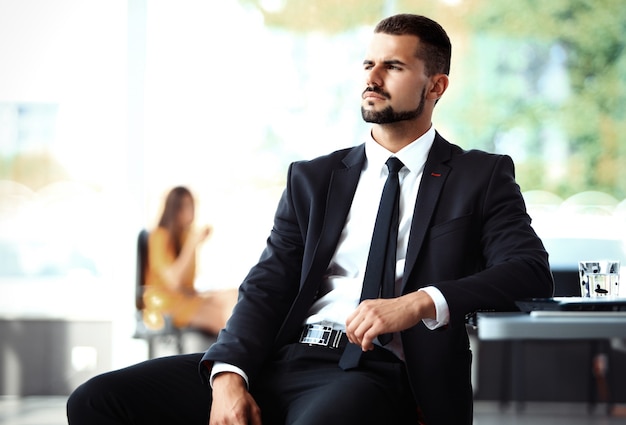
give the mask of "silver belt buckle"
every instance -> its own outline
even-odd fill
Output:
[[[324,346],[328,346],[330,338],[331,333],[333,329],[332,325],[323,323],[314,324],[306,325],[301,336],[300,341],[302,343],[313,345]]]
[[[329,346],[337,349],[341,335],[341,331],[336,333],[335,338],[331,338],[333,329],[332,323],[324,322],[321,323],[305,325],[299,342],[311,345],[324,346]]]
[[[341,340],[344,332],[339,330],[335,330],[333,324],[329,322],[322,322],[320,323],[305,325],[299,340],[300,343],[333,348],[338,348],[341,344]]]

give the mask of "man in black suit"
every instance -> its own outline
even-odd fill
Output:
[[[70,424],[129,423],[205,423],[210,412],[209,424],[400,424],[455,425],[472,423],[471,357],[464,317],[478,310],[514,310],[516,299],[551,296],[553,285],[545,249],[531,226],[509,156],[464,150],[444,140],[431,126],[432,109],[447,90],[451,48],[447,34],[436,22],[418,15],[396,15],[378,23],[364,61],[364,88],[361,105],[363,118],[372,124],[371,139],[364,144],[290,166],[287,181],[264,252],[241,285],[239,301],[216,343],[203,355],[188,355],[154,360],[95,378],[76,390],[67,404]],[[393,297],[360,300],[368,259],[382,254],[383,246],[370,246],[380,198],[389,172],[385,164],[390,156],[399,159],[399,212]],[[344,351],[356,353],[356,361],[345,361]],[[202,381],[194,379],[198,362]]]

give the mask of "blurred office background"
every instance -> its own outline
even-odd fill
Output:
[[[197,197],[197,222],[213,224],[216,232],[200,253],[198,288],[236,287],[262,250],[289,163],[364,142],[369,128],[360,119],[361,63],[372,26],[382,17],[399,12],[423,13],[442,23],[453,41],[453,57],[450,88],[435,110],[435,127],[449,140],[467,149],[477,148],[510,155],[516,163],[517,177],[538,232],[550,250],[555,271],[575,272],[577,260],[608,256],[625,262],[626,211],[626,9],[620,0],[489,1],[477,0],[0,0],[0,395],[64,394],[93,374],[146,359],[146,342],[133,338],[136,237],[140,229],[154,226],[164,193],[176,184],[189,186]]]

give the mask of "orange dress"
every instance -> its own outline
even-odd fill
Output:
[[[195,290],[194,285],[196,267],[195,257],[191,259],[190,266],[184,271],[182,286],[177,290],[171,289],[163,278],[163,271],[175,262],[176,256],[169,244],[169,234],[166,229],[158,227],[150,233],[148,241],[148,265],[146,273],[146,287],[143,297],[146,309],[144,316],[148,326],[157,327],[163,326],[159,322],[164,314],[170,315],[176,327],[186,327],[199,310],[202,300]],[[183,237],[183,243],[187,236],[186,233]]]

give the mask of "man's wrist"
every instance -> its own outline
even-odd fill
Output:
[[[436,318],[423,318],[423,322],[429,329],[433,330],[444,326],[449,323],[449,308],[446,300],[442,293],[435,286],[429,286],[418,289],[418,292],[423,292],[430,296],[434,304],[436,313],[435,314]]]
[[[214,388],[218,387],[222,385],[240,385],[244,387],[247,387],[245,379],[240,375],[235,372],[224,371],[226,372],[220,372],[212,376],[212,387]]]
[[[213,384],[216,377],[221,374],[227,372],[236,374],[242,378],[247,388],[249,388],[249,384],[248,377],[244,371],[238,367],[227,363],[219,362],[215,362],[211,370],[209,382],[211,387],[213,388]]]

